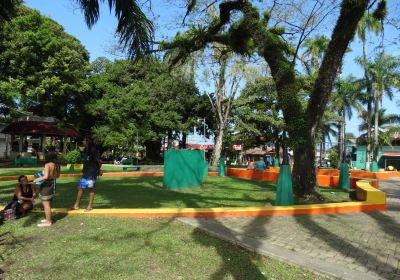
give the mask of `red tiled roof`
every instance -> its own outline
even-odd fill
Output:
[[[65,136],[78,138],[80,135],[78,131],[72,126],[58,127],[54,124],[48,122],[40,121],[18,121],[10,124],[3,129],[2,133],[9,134],[14,134],[37,135],[60,136]]]

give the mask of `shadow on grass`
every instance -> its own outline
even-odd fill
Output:
[[[17,238],[9,231],[8,231],[0,234],[0,250],[1,248],[0,255],[0,260],[4,261],[5,260],[5,256],[8,252],[8,250],[20,247],[23,247],[23,245],[21,241]]]
[[[35,226],[40,223],[41,220],[45,218],[44,215],[44,211],[43,213],[39,213],[35,212],[35,213],[30,212],[25,216],[21,219],[24,219],[23,225],[21,226],[28,227]],[[67,216],[66,214],[57,213],[53,213],[52,216],[52,218],[53,224],[58,222]],[[36,209],[41,209],[40,207],[36,206]]]
[[[294,215],[296,221],[304,227],[310,234],[314,236],[327,245],[333,250],[345,256],[352,258],[356,264],[364,267],[368,270],[372,269],[375,273],[379,273],[375,270],[378,268],[384,271],[390,271],[394,272],[397,268],[388,263],[384,262],[377,258],[375,254],[372,254],[363,248],[354,246],[352,243],[344,239],[321,226],[314,221],[311,216],[307,215]],[[381,275],[379,276],[385,279],[391,279],[394,277],[385,275]]]

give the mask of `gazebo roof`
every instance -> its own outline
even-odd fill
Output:
[[[19,119],[6,126],[1,133],[10,134],[38,135],[59,136],[73,137],[77,138],[81,136],[78,131],[74,127],[70,126],[57,126],[56,122],[52,122],[46,119],[44,120],[40,120],[36,119],[32,120],[23,120]]]

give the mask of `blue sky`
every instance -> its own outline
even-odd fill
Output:
[[[89,52],[92,61],[98,57],[103,56],[113,59],[119,57],[111,55],[111,49],[118,43],[114,36],[114,31],[117,23],[115,17],[111,15],[106,4],[101,6],[99,21],[89,30],[84,23],[84,17],[73,0],[26,0],[25,4],[30,7],[38,10],[44,15],[53,19],[64,27],[65,31],[79,39]],[[153,0],[152,3],[153,12],[152,17],[157,20],[158,30],[156,37],[160,38],[167,37],[171,37],[176,31],[175,25],[176,17],[182,13],[183,9],[177,10],[177,6],[171,7],[171,1]],[[346,55],[343,70],[343,77],[349,74],[359,77],[363,76],[363,71],[353,60],[361,54],[361,46],[356,38],[351,45],[352,52]],[[386,108],[388,113],[398,113],[399,109],[396,105],[396,100],[400,100],[398,91],[394,101],[389,101],[386,97],[383,102],[383,108]],[[347,131],[359,136],[358,126],[360,121],[357,118],[357,114],[353,114],[352,120],[348,121],[347,127]],[[389,27],[385,31],[386,45],[397,37],[398,41],[399,34]],[[388,52],[394,55],[400,54],[398,45],[388,47]],[[368,48],[372,52],[373,48]],[[370,39],[376,40],[375,37]]]

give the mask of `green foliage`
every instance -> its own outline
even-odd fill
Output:
[[[339,160],[339,156],[337,150],[338,149],[333,148],[329,150],[329,154],[328,155],[331,165],[331,167],[336,168],[338,168]]]
[[[79,41],[64,32],[63,28],[52,20],[42,16],[36,11],[20,6],[18,16],[0,27],[0,91],[6,106],[14,108],[11,114],[15,114],[19,111],[32,113],[42,116],[52,116],[69,121],[77,118],[88,89],[86,78],[89,69],[88,65],[89,55]]]
[[[283,119],[280,115],[280,111],[277,102],[277,94],[274,81],[270,78],[257,78],[254,82],[246,84],[240,96],[234,103],[234,112],[236,128],[239,132],[241,136],[239,137],[246,143],[246,147],[256,146],[260,144],[260,139],[264,139],[264,141],[271,141],[275,142],[280,140],[279,136],[284,128],[284,123]]]
[[[385,18],[387,14],[387,1],[385,0],[381,0],[378,4],[377,8],[376,9],[373,14],[374,17],[378,20],[383,21]]]
[[[132,152],[137,150],[136,141],[143,145],[147,141],[158,141],[169,132],[180,132],[189,133],[199,117],[207,115],[208,101],[206,96],[200,96],[192,78],[187,77],[187,73],[176,71],[171,74],[167,65],[156,60],[140,60],[135,63],[125,60],[120,60],[113,63],[106,63],[104,71],[91,77],[91,81],[95,98],[87,105],[87,110],[97,122],[92,128],[94,138],[105,147],[123,152]]]
[[[79,150],[72,150],[64,155],[64,158],[67,162],[68,163],[72,164],[79,163],[81,159],[81,155]]]

